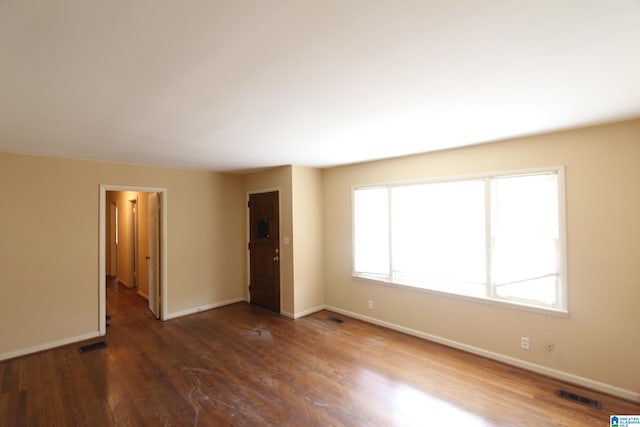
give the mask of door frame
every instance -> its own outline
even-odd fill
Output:
[[[246,302],[251,302],[251,293],[250,289],[251,281],[251,252],[249,249],[249,245],[251,237],[250,232],[250,214],[248,206],[250,201],[250,195],[255,194],[267,193],[274,192],[278,192],[278,201],[279,237],[278,247],[280,248],[280,261],[278,264],[280,280],[279,279],[280,295],[280,313],[282,313],[283,294],[282,285],[282,264],[283,247],[282,243],[283,239],[282,226],[282,222],[281,197],[282,193],[280,187],[266,189],[247,191],[245,206],[247,207],[246,222],[246,246],[247,254],[246,261],[247,283],[246,282],[247,297]]]
[[[160,213],[161,228],[160,235],[160,304],[161,320],[167,320],[168,296],[168,256],[167,232],[168,230],[167,188],[99,184],[99,296],[98,300],[99,308],[99,335],[103,337],[106,333],[106,195],[107,191],[129,191],[161,194]]]

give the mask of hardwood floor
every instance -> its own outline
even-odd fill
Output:
[[[610,414],[640,414],[640,405],[579,388],[472,355],[325,311],[294,322],[243,302],[166,322],[153,321],[144,301],[131,290],[112,284],[108,285],[108,310],[112,317],[105,348],[82,353],[73,345],[0,363],[0,426],[213,426],[220,425],[361,426],[461,425],[468,426],[608,426]],[[600,400],[602,409],[596,409],[558,398],[554,393],[561,388]],[[344,323],[332,322],[331,317],[342,319]]]

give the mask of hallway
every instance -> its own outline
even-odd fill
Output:
[[[106,300],[107,314],[111,316],[111,321],[106,323],[119,327],[123,327],[132,322],[148,320],[153,321],[154,319],[148,308],[148,301],[138,295],[136,289],[127,287],[117,283],[117,278],[107,277],[106,288],[107,299]],[[108,336],[110,339],[110,327],[107,331]]]

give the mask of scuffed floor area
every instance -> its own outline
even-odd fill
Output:
[[[244,303],[240,303],[165,322],[154,320],[140,297],[133,290],[108,284],[108,310],[112,317],[105,347],[80,353],[77,346],[68,346],[0,363],[0,426],[70,425],[87,426],[200,426],[231,425],[243,426],[280,425],[295,426],[413,426],[424,425],[507,426],[523,425],[585,426],[608,425],[610,414],[640,413],[640,405],[588,391],[505,365],[325,311],[294,321]],[[558,398],[554,393],[561,388],[600,400],[602,409],[591,408]]]

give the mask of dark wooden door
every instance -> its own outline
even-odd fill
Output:
[[[250,240],[249,244],[250,254],[250,302],[276,312],[280,313],[280,262],[279,239],[279,193],[275,192],[251,194],[249,200],[250,222]]]

